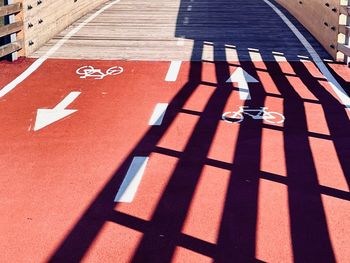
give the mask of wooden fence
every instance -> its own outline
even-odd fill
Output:
[[[335,60],[350,62],[350,4],[350,0],[274,0],[285,8],[307,29],[321,44]]]
[[[17,57],[17,52],[23,48],[23,39],[17,40],[17,34],[23,31],[23,21],[20,20],[18,15],[22,10],[22,3],[18,2],[13,3],[9,0],[1,2],[0,11],[0,16],[1,20],[0,27],[0,39],[2,40],[0,43],[0,58],[10,55],[12,60],[15,60]]]

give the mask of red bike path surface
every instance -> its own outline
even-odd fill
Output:
[[[0,246],[1,262],[347,262],[350,257],[350,161],[350,134],[349,115],[315,65],[310,62],[183,62],[177,80],[173,82],[164,81],[171,62],[109,61],[90,61],[49,59],[36,71],[0,100],[0,170]],[[113,202],[134,156],[150,157],[134,200],[130,203]],[[67,108],[78,111],[36,132],[33,128],[38,108],[52,108],[73,91],[82,92]],[[253,108],[266,107],[285,116],[285,123],[275,124],[247,117],[240,123],[227,123],[220,118],[224,112],[237,110],[243,105]],[[260,82],[249,84],[252,100],[240,101],[237,83],[225,82],[239,66]],[[92,78],[80,79],[75,70],[84,65],[91,65],[104,71],[113,66],[123,66],[123,74],[98,80]],[[25,59],[14,64],[0,63],[0,87],[6,85],[34,61]],[[169,103],[161,126],[149,126],[149,120],[157,103]],[[350,71],[343,65],[330,65],[348,82]]]

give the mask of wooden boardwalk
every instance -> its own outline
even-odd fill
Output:
[[[57,58],[120,60],[149,60],[153,61],[172,60],[190,60],[243,61],[256,60],[273,61],[280,54],[290,61],[299,60],[301,56],[308,56],[307,52],[299,41],[269,6],[260,0],[219,0],[215,1],[173,0],[122,0],[104,12],[91,22],[85,26],[73,37],[66,42],[52,57]],[[73,28],[86,19],[88,14],[61,33],[32,55],[34,58],[42,55]],[[288,15],[304,34],[323,58],[329,58],[321,46],[293,18]]]

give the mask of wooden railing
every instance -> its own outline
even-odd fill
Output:
[[[5,24],[0,24],[0,38],[7,37],[8,35],[9,41],[5,44],[0,46],[0,58],[4,57],[13,53],[12,60],[16,59],[17,55],[15,53],[19,50],[23,48],[23,40],[17,40],[16,34],[23,30],[23,21],[15,21],[15,15],[22,11],[22,3],[17,2],[17,3],[10,4],[2,6],[0,6],[0,17],[6,17]]]
[[[339,28],[339,32],[344,35],[343,36],[343,37],[338,45],[338,51],[344,54],[345,58],[345,62],[349,64],[350,62],[350,2],[349,0],[346,6],[341,6],[340,11],[340,15],[344,17],[340,19],[341,24]]]
[[[338,50],[337,49],[338,38],[339,32],[339,9],[342,0],[274,0],[285,8],[309,31],[328,52],[336,60]]]

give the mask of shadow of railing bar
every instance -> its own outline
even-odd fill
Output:
[[[161,127],[155,126],[150,127],[124,160],[116,170],[113,175],[93,200],[89,206],[83,213],[78,221],[74,226],[69,233],[53,253],[47,262],[62,262],[69,258],[70,262],[80,262],[87,252],[104,225],[106,219],[110,214],[119,205],[113,202],[116,191],[120,186],[123,178],[127,171],[134,156],[148,156],[152,152],[153,148],[161,139],[167,131],[181,109],[185,104],[199,85],[202,68],[202,63],[191,62],[189,71],[188,82],[177,92],[169,103],[166,116],[165,116]],[[193,60],[195,60],[197,53],[193,53]],[[200,47],[200,42],[195,44]]]
[[[309,131],[305,133],[308,135],[308,137],[312,137],[320,139],[328,140],[332,141],[333,139],[334,138],[330,135],[322,134],[314,132],[311,132]],[[263,124],[263,128],[273,130],[279,131],[283,132],[285,130],[284,127],[277,126],[269,124]],[[304,133],[306,132],[302,132]]]
[[[202,112],[200,112],[192,110],[184,109],[182,109],[178,112],[188,114],[190,115],[201,116]]]
[[[261,179],[267,180],[286,185],[287,186],[292,186],[296,187],[297,186],[304,187],[304,184],[299,184],[293,181],[290,181],[287,177],[280,175],[271,173],[264,171],[260,171],[259,174]],[[350,201],[350,192],[348,192],[330,187],[321,185],[318,185],[316,191],[321,194],[329,196],[348,201]],[[230,171],[234,170],[235,164],[229,163],[223,161],[207,158],[204,165],[206,165]],[[177,150],[168,149],[158,146],[154,147],[154,152],[160,154],[170,156],[176,158],[181,158],[183,152],[175,151]]]
[[[302,80],[305,86],[309,87],[309,89],[313,94],[320,102],[322,106],[325,116],[326,122],[332,136],[338,159],[345,178],[347,182],[348,187],[350,188],[350,176],[349,147],[346,147],[349,145],[350,141],[349,137],[350,131],[349,117],[347,113],[346,106],[338,101],[339,100],[314,79],[308,68],[304,65],[299,66],[294,63],[290,63],[294,71],[301,76],[303,76]]]
[[[330,187],[327,186],[319,185],[317,190],[320,194],[325,195],[343,200],[350,201],[350,192],[348,192]],[[287,186],[292,186],[296,187],[298,186],[302,187],[303,185],[295,183],[295,182],[289,180],[288,177],[283,176],[267,172],[261,172],[260,177],[263,179],[267,180],[286,185]]]
[[[170,262],[174,254],[176,247],[176,241],[179,237],[198,184],[204,165],[205,160],[210,148],[216,132],[217,126],[221,118],[222,113],[229,97],[232,91],[222,85],[214,90],[210,97],[207,101],[203,112],[187,141],[187,143],[172,173],[172,175],[163,191],[154,211],[151,221],[153,231],[144,234],[136,250],[131,262],[143,262],[144,260],[152,262]],[[219,83],[224,83],[229,78],[230,74],[226,63],[215,64],[215,74]],[[181,196],[172,194],[178,191],[179,187],[181,190]],[[217,46],[215,46],[214,52],[214,56],[217,57]],[[166,214],[168,219],[164,220]]]
[[[278,90],[281,95],[284,96],[283,105],[283,112],[286,119],[284,123],[283,141],[288,179],[288,198],[290,223],[294,260],[297,262],[316,262],[320,261],[331,262],[336,262],[326,218],[326,214],[319,189],[319,182],[318,173],[309,138],[308,129],[307,110],[304,103],[294,86],[284,74],[282,66],[276,63],[266,63],[266,69],[276,74],[271,74],[272,79],[275,83],[279,83]],[[299,78],[310,91],[310,85],[304,82],[305,74],[300,74],[296,68],[303,67],[303,63],[295,62],[296,66],[294,68],[292,62],[285,62],[292,66],[293,72],[298,74]]]
[[[190,250],[209,257],[213,257],[215,253],[216,245],[211,243],[189,235],[180,232],[180,236],[176,245]],[[152,231],[150,222],[140,218],[127,214],[123,213],[119,211],[114,211],[109,218],[106,218],[106,221],[112,222],[126,227],[137,231],[143,233],[147,233],[148,231]]]

